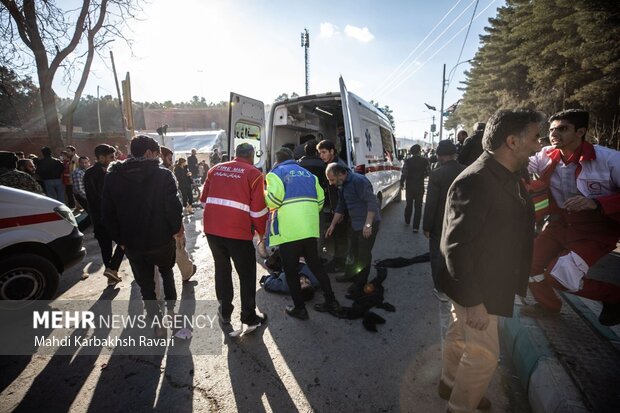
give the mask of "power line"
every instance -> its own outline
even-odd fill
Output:
[[[468,38],[468,37],[471,27],[479,2],[479,0],[476,0],[476,2],[469,24],[460,52],[458,57],[456,61],[457,63],[461,61],[462,54],[466,43]],[[445,93],[446,91],[446,94],[450,84],[455,72],[453,72],[450,76],[446,85],[446,88]]]
[[[422,46],[429,37],[439,26],[458,5],[462,0],[458,0],[456,4],[452,7],[423,39],[418,44],[407,56],[383,81],[372,94],[374,95],[384,87],[385,83],[391,80],[392,76],[394,76],[397,71],[402,67],[417,50],[418,48]]]
[[[410,61],[404,69],[377,92],[374,94],[377,98],[384,94],[385,90],[388,90],[393,83],[399,81],[398,79],[406,74],[409,70],[413,64],[415,64],[417,59],[433,46],[460,18],[477,0],[472,0],[472,1],[459,15],[455,17],[449,25],[428,45],[420,52],[418,54],[415,58]]]
[[[444,44],[438,49],[428,58],[424,62],[418,66],[404,78],[394,85],[381,94],[383,95],[387,95],[391,93],[406,81],[414,74],[421,69],[435,56],[456,38],[456,37],[469,26],[465,26],[461,29]],[[496,0],[492,0],[481,12],[474,17],[474,20],[480,17]]]

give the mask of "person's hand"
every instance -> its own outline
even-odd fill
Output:
[[[472,328],[482,331],[486,329],[489,323],[489,316],[485,307],[484,304],[480,304],[473,307],[466,307],[466,324]]]
[[[372,227],[368,227],[364,226],[362,233],[363,237],[366,238],[370,238],[372,234]]]
[[[430,239],[430,232],[428,231],[423,231],[424,236],[428,239]]]
[[[334,230],[334,225],[330,225],[327,229],[325,235],[326,238],[332,237],[331,236]]]
[[[344,215],[342,215],[338,218],[337,222],[338,224],[342,222],[344,219]]]
[[[580,195],[569,198],[566,200],[564,206],[568,211],[573,212],[581,211],[586,210],[593,210],[597,209],[597,205],[594,200]]]

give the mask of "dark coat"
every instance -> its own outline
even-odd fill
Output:
[[[404,161],[400,182],[401,186],[406,182],[406,191],[410,194],[424,194],[424,180],[427,175],[428,177],[429,167],[429,160],[418,155],[414,155]]]
[[[440,286],[452,300],[465,307],[470,307],[483,303],[490,314],[512,317],[515,294],[525,296],[531,263],[534,234],[534,207],[517,173],[513,174],[495,160],[491,154],[485,152],[481,157],[458,176],[449,190],[445,212],[445,219],[441,241],[441,251],[445,258],[445,265],[439,275]]]
[[[51,157],[44,157],[38,159],[35,163],[37,173],[42,180],[61,179],[63,175],[64,171],[64,164],[59,159]]]
[[[466,166],[471,165],[483,152],[482,140],[484,131],[476,131],[473,135],[469,137],[464,141],[463,145],[460,149],[458,157],[458,162]]]
[[[104,181],[107,171],[105,166],[97,162],[86,170],[84,174],[83,180],[88,206],[88,213],[90,216],[95,227],[102,225],[101,220],[102,213],[101,212],[102,196]]]
[[[423,220],[423,230],[432,234],[438,237],[441,235],[444,216],[444,212],[447,194],[450,186],[456,178],[466,167],[460,164],[456,160],[452,160],[447,162],[431,172],[429,178]]]
[[[105,178],[102,201],[103,222],[113,240],[118,244],[123,245],[133,251],[143,252],[152,251],[170,242],[175,234],[180,230],[182,222],[182,206],[177,196],[177,186],[174,176],[169,170],[159,167],[158,160],[136,160],[131,158],[125,161],[113,164]]]

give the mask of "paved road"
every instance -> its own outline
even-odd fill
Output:
[[[345,321],[310,310],[310,320],[305,322],[287,317],[282,310],[291,300],[287,297],[270,294],[259,288],[257,292],[258,308],[269,315],[268,325],[252,335],[233,341],[219,333],[221,355],[139,356],[124,355],[0,357],[0,411],[146,411],[150,410],[276,412],[300,411],[443,412],[446,404],[435,395],[440,369],[442,334],[448,309],[433,298],[429,264],[425,263],[398,269],[390,269],[385,284],[385,299],[396,307],[395,314],[377,310],[387,321],[376,333],[365,331],[360,320]],[[90,230],[86,232],[88,255],[84,262],[64,275],[59,299],[87,299],[112,298],[116,300],[139,299],[139,291],[132,278],[128,263],[124,260],[121,270],[124,280],[116,289],[106,288],[97,246]],[[418,255],[427,251],[427,243],[422,234],[414,234],[402,222],[403,203],[389,205],[383,212],[383,221],[374,252],[374,258]],[[212,258],[201,229],[201,210],[185,221],[192,253],[199,268],[195,282],[176,285],[184,298],[214,299]],[[487,394],[494,404],[492,412],[530,412],[526,395],[508,368],[509,362],[503,359]],[[346,285],[335,283],[335,291],[342,304],[347,304],[344,294]],[[238,320],[238,301],[232,321]],[[259,275],[267,273],[259,265]],[[319,293],[313,301],[322,300]]]

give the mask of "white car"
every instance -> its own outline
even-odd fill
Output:
[[[70,209],[60,202],[44,196],[25,191],[0,185],[0,300],[23,300],[52,299],[57,291],[60,273],[81,261],[85,254],[85,249],[82,244],[83,235],[78,229],[76,220]]]

